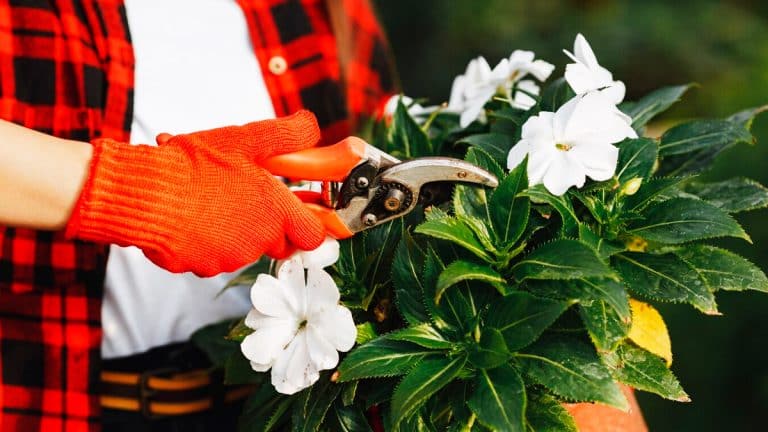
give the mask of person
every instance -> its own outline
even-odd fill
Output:
[[[323,227],[280,182],[259,166],[259,161],[271,155],[334,142],[348,135],[396,91],[386,41],[367,0],[98,0],[21,0],[0,2],[0,380],[0,426],[3,430],[44,431],[147,430],[226,428],[232,421],[232,409],[216,408],[193,415],[169,415],[160,419],[139,400],[139,410],[101,409],[105,373],[124,372],[140,378],[130,391],[138,393],[158,369],[202,362],[187,341],[191,333],[205,324],[244,314],[249,306],[245,290],[231,290],[215,297],[234,271],[265,253],[280,258],[295,248],[310,249],[323,241]]]

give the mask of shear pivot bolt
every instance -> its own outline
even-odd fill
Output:
[[[390,189],[384,202],[384,206],[386,210],[392,212],[396,211],[400,209],[402,204],[405,199],[405,194],[401,191],[397,189]]]
[[[369,183],[368,179],[365,177],[358,177],[356,180],[355,184],[358,189],[364,189],[364,188],[368,187]]]
[[[367,226],[372,226],[376,224],[378,220],[377,221],[377,217],[373,214],[370,213],[363,216],[363,223]]]

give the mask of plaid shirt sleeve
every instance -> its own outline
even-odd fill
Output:
[[[90,431],[99,429],[98,381],[101,337],[100,314],[106,251],[105,246],[65,240],[60,233],[15,229],[0,226],[0,425],[3,431]],[[128,139],[126,122],[131,119],[132,52],[126,31],[124,10],[118,1],[83,2],[68,0],[0,0],[0,118],[56,136],[85,141],[104,133],[119,139]]]
[[[0,227],[0,429],[11,431],[96,431],[100,429],[98,391],[99,382],[101,329],[100,316],[107,248],[99,245],[67,241],[58,233]],[[0,0],[0,118],[59,137],[88,141],[102,135],[127,142],[132,118],[133,88],[133,52],[130,43],[124,6],[120,0]],[[372,113],[384,99],[395,91],[385,39],[366,0],[343,0],[351,23],[354,53],[343,74],[324,0],[238,0],[247,20],[256,57],[260,64],[278,117],[306,107],[316,113],[327,142],[334,142],[352,132],[352,118]]]

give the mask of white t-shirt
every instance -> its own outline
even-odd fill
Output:
[[[136,59],[134,109],[131,133],[131,143],[152,143],[159,132],[184,133],[276,117],[258,62],[254,54],[243,12],[234,0],[125,0],[126,10]],[[232,289],[217,297],[220,290],[235,274],[224,274],[211,278],[199,278],[191,274],[173,274],[154,265],[136,248],[124,248],[112,246],[108,263],[102,312],[103,329],[102,356],[106,358],[121,357],[145,351],[153,347],[185,340],[196,330],[206,324],[245,314],[250,306],[246,288]]]

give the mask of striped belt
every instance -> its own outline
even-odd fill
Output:
[[[153,418],[191,414],[206,411],[222,404],[232,403],[247,397],[255,390],[255,386],[223,386],[222,374],[205,369],[192,370],[179,373],[173,369],[158,369],[140,373],[105,371],[101,372],[101,383],[102,387],[101,404],[103,408],[125,411],[141,412],[146,418]]]

